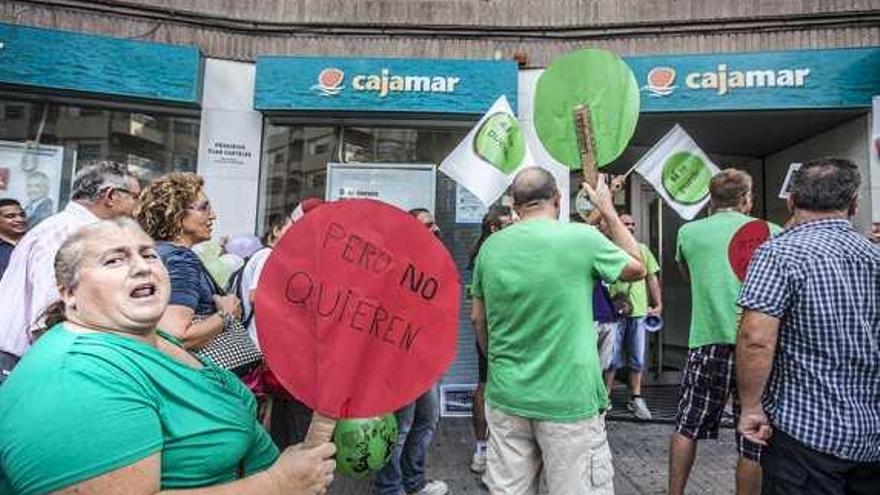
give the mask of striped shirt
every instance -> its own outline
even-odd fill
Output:
[[[782,233],[761,246],[752,260],[738,302],[740,306],[780,319],[778,345],[763,405],[773,425],[812,449],[847,460],[859,462],[880,462],[880,249],[858,233],[845,219],[823,219],[804,223]]]
[[[13,251],[6,271],[0,282],[0,351],[21,357],[30,346],[30,332],[45,307],[59,299],[54,272],[54,262],[55,256],[62,243],[73,233],[81,227],[100,220],[84,206],[71,200],[64,210],[46,219],[32,229],[22,238]]]

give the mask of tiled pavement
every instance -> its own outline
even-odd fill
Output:
[[[607,426],[615,466],[615,494],[620,495],[664,494],[666,488],[668,441],[673,428],[668,422],[649,423],[635,422],[625,410],[624,398],[616,389],[614,413]],[[448,482],[451,495],[485,495],[489,492],[481,488],[478,479],[468,470],[472,450],[472,433],[469,419],[444,418],[441,422],[429,454],[428,465],[430,477]],[[732,428],[724,428],[718,441],[709,440],[700,442],[697,457],[688,486],[688,494],[717,495],[734,493],[734,470],[736,455]],[[338,476],[329,493],[336,495],[371,494],[369,480],[353,480]],[[669,411],[659,406],[655,416],[668,419]],[[662,405],[662,397],[648,397],[648,403]],[[653,393],[676,394],[676,390],[659,388]]]

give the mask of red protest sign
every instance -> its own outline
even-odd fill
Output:
[[[740,281],[745,280],[749,263],[754,253],[758,247],[769,239],[770,235],[770,231],[769,226],[766,221],[760,220],[754,220],[745,224],[739,228],[732,238],[728,248],[728,258],[732,269]]]
[[[388,413],[411,402],[437,382],[455,357],[461,284],[454,262],[442,243],[414,218],[394,207],[374,200],[360,199],[324,204],[293,225],[274,250],[262,272],[256,298],[256,320],[261,346],[272,370],[287,390],[315,411],[332,418],[367,417]]]

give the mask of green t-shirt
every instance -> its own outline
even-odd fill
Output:
[[[612,296],[619,293],[628,293],[633,307],[630,317],[637,318],[646,316],[648,309],[648,292],[646,279],[642,279],[634,282],[625,282],[619,281],[611,286],[610,291]],[[660,267],[651,251],[646,245],[639,243],[640,250],[646,267],[646,274],[655,274],[660,271]]]
[[[690,281],[692,312],[688,347],[694,348],[712,344],[735,344],[738,324],[738,309],[736,302],[742,283],[733,270],[728,254],[728,249],[734,236],[743,225],[756,219],[735,211],[723,211],[684,225],[678,231],[676,259],[688,267]],[[772,235],[781,230],[777,225],[767,222]]]
[[[161,489],[202,487],[235,481],[241,465],[247,475],[269,468],[279,452],[256,418],[256,401],[251,393],[234,374],[208,363],[201,370],[186,365],[140,341],[108,333],[75,333],[60,325],[47,332],[26,355],[0,389],[0,493],[38,494],[54,491],[134,463],[161,451]]]
[[[592,294],[595,277],[613,283],[630,260],[629,256],[592,227],[549,220],[527,220],[491,235],[481,248],[474,271],[473,294],[484,301],[488,323],[488,349],[489,371],[486,399],[490,405],[513,415],[539,420],[576,421],[595,416],[606,404],[607,398],[597,353],[597,337],[593,327]]]

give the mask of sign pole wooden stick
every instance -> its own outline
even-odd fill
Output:
[[[320,444],[331,440],[336,424],[336,420],[331,419],[314,411],[310,425],[304,441],[305,447],[314,447]]]
[[[589,107],[582,105],[576,105],[573,110],[578,145],[584,180],[594,188],[596,187],[598,176],[598,170],[597,161],[595,153],[595,140],[593,135]]]

